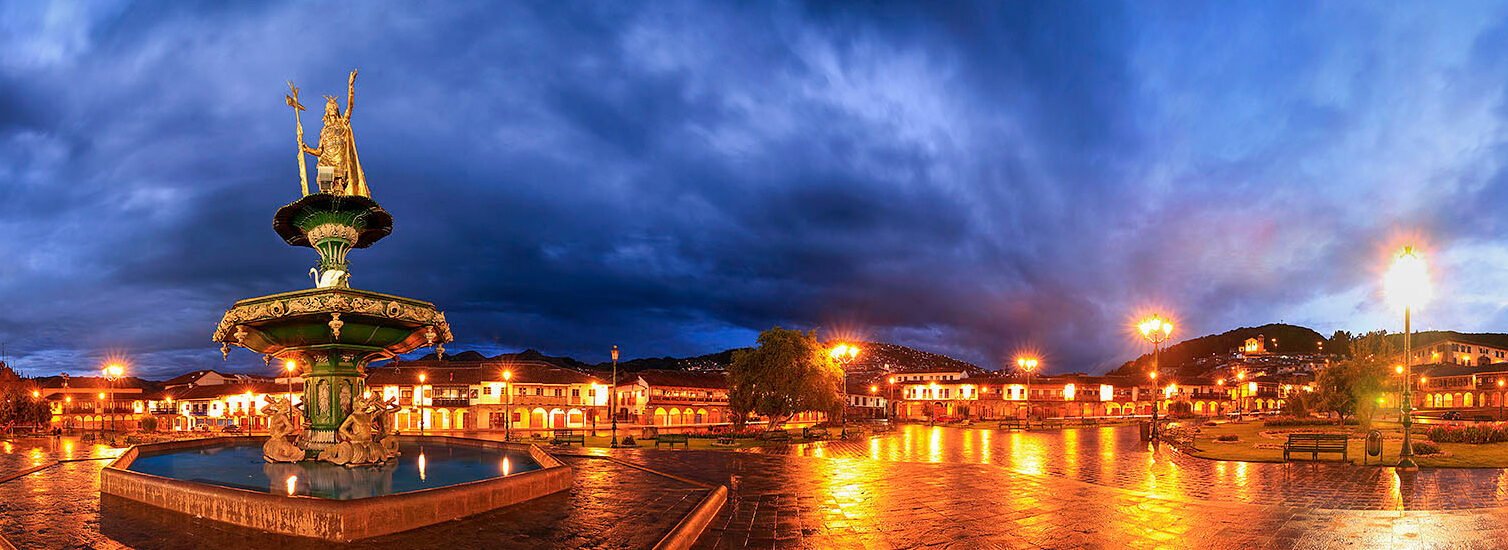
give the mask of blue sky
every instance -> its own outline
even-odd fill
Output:
[[[1389,249],[1407,239],[1427,247],[1437,298],[1416,317],[1423,328],[1503,332],[1508,181],[1503,168],[1508,11],[1503,5],[1387,3],[954,3],[891,4],[707,3],[309,3],[260,5],[19,2],[0,5],[0,334],[16,366],[33,375],[93,371],[109,352],[129,356],[138,372],[157,377],[206,366],[256,372],[262,361],[242,351],[224,365],[208,336],[225,308],[240,298],[306,287],[314,253],[284,246],[270,230],[272,211],[298,197],[291,114],[281,98],[292,79],[307,97],[342,93],[348,70],[360,67],[353,129],[373,194],[396,218],[393,236],[353,255],[352,286],[434,301],[453,321],[459,350],[507,351],[527,348],[598,361],[617,343],[628,357],[701,354],[752,343],[756,331],[775,325],[853,332],[997,367],[1023,347],[1041,351],[1051,371],[1102,371],[1144,350],[1127,332],[1133,314],[1153,307],[1173,314],[1184,338],[1279,320],[1329,331],[1402,328],[1377,288]]]

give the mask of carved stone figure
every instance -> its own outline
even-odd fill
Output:
[[[320,460],[348,466],[352,466],[385,462],[390,458],[397,455],[396,442],[386,437],[385,426],[386,421],[382,418],[396,408],[396,403],[380,401],[377,397],[360,397],[354,402],[352,410],[337,430],[336,438],[339,442],[320,453]]]
[[[268,415],[269,439],[264,445],[264,459],[269,462],[293,462],[305,459],[305,452],[287,438],[291,435],[296,436],[301,430],[297,427],[294,408],[288,401],[275,397],[271,397],[267,405],[260,410],[261,414]]]
[[[400,455],[396,439],[392,436],[394,431],[391,422],[391,415],[401,408],[396,398],[386,401],[372,400],[375,408],[374,416],[376,431],[374,451],[380,451],[385,461]]]

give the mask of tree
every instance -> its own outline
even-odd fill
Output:
[[[760,333],[755,348],[736,351],[729,369],[730,392],[729,403],[737,427],[741,429],[749,413],[769,418],[771,426],[778,426],[795,414],[804,411],[823,411],[834,417],[841,412],[843,372],[840,365],[824,351],[814,332],[782,329],[778,326]]]
[[[1325,350],[1328,354],[1345,357],[1351,357],[1351,342],[1353,338],[1351,334],[1347,331],[1337,330],[1325,344]]]
[[[1352,357],[1323,367],[1316,374],[1316,405],[1320,410],[1337,413],[1343,426],[1346,416],[1356,415],[1364,427],[1369,427],[1385,391],[1389,390],[1389,381],[1392,370],[1391,360],[1395,354],[1395,350],[1384,331],[1374,331],[1348,341]]]
[[[43,425],[51,420],[51,413],[47,404],[32,396],[31,391],[23,379],[8,367],[0,362],[0,431],[5,431],[17,424]]]

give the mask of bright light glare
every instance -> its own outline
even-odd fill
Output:
[[[1425,262],[1411,246],[1405,246],[1399,254],[1384,279],[1384,285],[1387,298],[1392,305],[1399,309],[1411,309],[1420,307],[1431,298],[1431,287]]]

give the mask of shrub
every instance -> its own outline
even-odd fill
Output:
[[[1304,418],[1296,417],[1280,416],[1264,420],[1264,427],[1287,427],[1314,426],[1335,425],[1334,419],[1318,418]],[[1360,421],[1354,418],[1347,418],[1344,423],[1346,425],[1358,425]]]
[[[632,436],[626,436],[619,441],[621,445],[629,446],[636,445],[636,442]]]
[[[1227,442],[1231,442],[1238,441],[1239,437],[1235,434],[1223,434],[1214,438],[1218,441]]]
[[[1214,427],[1219,425],[1216,422],[1212,421],[1207,421],[1203,423],[1204,428],[1205,427]]]
[[[1419,441],[1419,442],[1412,442],[1412,450],[1414,455],[1431,455],[1438,454],[1441,452],[1439,447],[1435,443]]]
[[[145,432],[155,432],[158,428],[158,422],[155,416],[145,416],[140,422],[140,429]]]
[[[1508,442],[1508,426],[1498,422],[1498,424],[1462,426],[1431,426],[1425,430],[1425,435],[1432,441],[1438,443],[1457,443],[1478,444]]]

